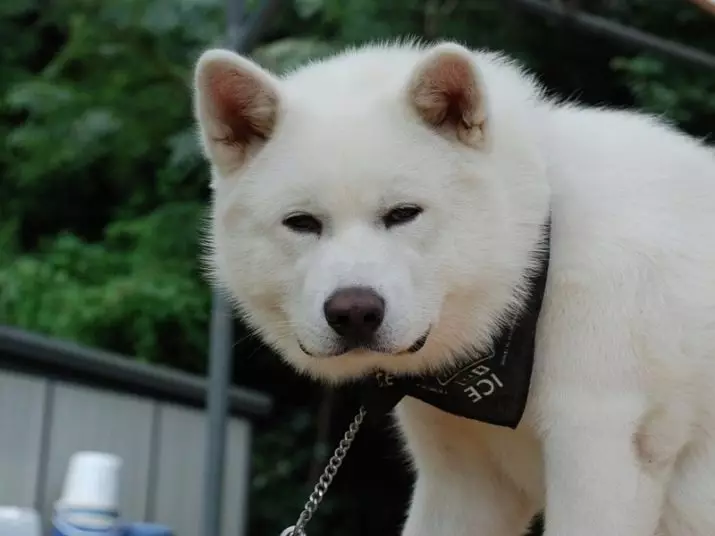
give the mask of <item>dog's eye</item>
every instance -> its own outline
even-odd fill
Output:
[[[291,230],[298,233],[311,234],[319,235],[322,231],[322,223],[315,217],[309,214],[301,213],[300,214],[296,214],[286,217],[282,222],[282,224]]]
[[[394,208],[385,214],[382,219],[385,226],[388,228],[399,225],[405,224],[413,220],[424,211],[421,207],[413,205],[405,205]]]

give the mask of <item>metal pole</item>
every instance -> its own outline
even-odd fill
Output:
[[[212,306],[210,333],[209,366],[209,382],[207,392],[207,429],[206,436],[203,504],[203,529],[201,533],[206,536],[221,536],[224,479],[226,434],[226,425],[228,409],[228,394],[232,371],[232,352],[233,330],[231,310],[225,300],[218,294],[214,294]]]
[[[226,47],[240,53],[245,52],[242,36],[245,26],[244,22],[245,16],[245,0],[227,0],[226,9],[226,28],[227,32],[226,39]]]
[[[571,25],[576,28],[592,34],[658,54],[698,67],[715,70],[715,56],[704,51],[656,36],[589,13],[550,3],[543,0],[515,0],[519,6],[543,17],[552,17]]]

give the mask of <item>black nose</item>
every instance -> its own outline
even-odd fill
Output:
[[[385,304],[381,296],[371,289],[363,287],[349,287],[337,291],[324,303],[324,314],[328,323],[335,332],[353,345],[357,346],[368,344],[373,338],[384,318]]]

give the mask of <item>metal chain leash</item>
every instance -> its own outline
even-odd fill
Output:
[[[311,519],[321,502],[339,469],[361,425],[366,414],[364,407],[360,407],[344,436],[335,450],[318,481],[295,525],[287,528],[281,534],[281,536],[306,536],[305,527]]]

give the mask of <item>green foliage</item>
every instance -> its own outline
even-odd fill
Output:
[[[710,132],[708,125],[712,125],[715,120],[715,73],[706,74],[682,67],[671,65],[661,59],[644,55],[639,57],[629,58],[618,57],[613,59],[612,64],[615,71],[621,74],[633,92],[639,105],[643,110],[660,115],[664,115],[686,127],[697,132],[702,130],[702,135]]]
[[[679,123],[682,127],[703,135],[709,134],[715,121],[715,73],[680,64],[674,61],[643,54],[632,57],[618,57],[613,59],[612,66],[614,70],[633,92],[637,105],[649,112],[665,116]],[[654,2],[646,0],[610,2],[611,9],[603,9],[602,14],[625,24],[632,24],[637,20],[637,25],[656,35],[715,54],[715,19],[689,2],[673,0]]]
[[[10,45],[0,48],[0,158],[0,321],[192,371],[204,370],[210,297],[199,263],[200,224],[208,195],[207,170],[200,156],[191,116],[190,84],[192,64],[202,49],[222,42],[224,0],[56,0],[13,0],[0,3],[0,33]],[[595,95],[615,87],[644,109],[668,116],[693,132],[708,134],[715,120],[715,75],[646,55],[624,56],[570,46],[553,26],[511,12],[498,0],[469,1],[449,0],[292,0],[273,21],[266,38],[253,54],[260,63],[281,73],[312,59],[325,56],[347,44],[408,35],[431,39],[452,38],[477,47],[503,48],[557,79],[560,73],[576,73],[562,80],[586,80]],[[251,519],[258,533],[276,533],[295,516],[304,499],[306,471],[311,462],[315,402],[298,403],[256,439]],[[714,20],[682,0],[589,1],[597,13],[655,33],[715,52]],[[315,525],[343,519],[347,507],[330,496]],[[597,60],[604,54],[607,76],[585,57]]]
[[[207,342],[208,293],[196,266],[198,225],[206,192],[206,179],[190,119],[190,68],[195,57],[222,29],[222,3],[210,0],[147,2],[132,0],[108,3],[80,0],[64,0],[40,9],[34,2],[17,3],[1,20],[2,34],[16,36],[22,53],[4,48],[0,84],[0,125],[6,141],[0,153],[3,180],[0,186],[1,211],[0,318],[24,327],[121,351],[147,360],[164,361],[190,369],[199,369]]]

